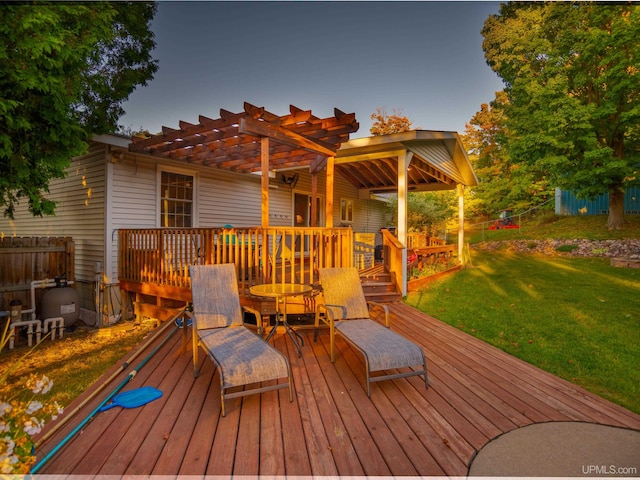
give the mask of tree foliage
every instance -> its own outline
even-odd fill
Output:
[[[157,62],[151,58],[150,52],[156,46],[149,26],[156,10],[155,4],[146,2],[82,3],[10,3],[0,7],[0,121],[0,205],[5,208],[4,214],[12,219],[15,207],[22,199],[27,199],[30,212],[34,215],[53,214],[56,204],[45,197],[51,179],[64,177],[71,158],[86,151],[91,135],[116,131],[118,118],[124,113],[122,104],[138,85],[146,85],[157,70]]]
[[[640,6],[632,3],[550,2],[502,4],[499,14],[488,18],[482,31],[484,39],[483,46],[487,63],[503,79],[508,100],[505,108],[509,133],[509,153],[512,162],[527,165],[545,173],[553,185],[575,192],[579,198],[592,198],[608,191],[610,200],[609,228],[621,228],[623,223],[623,197],[625,188],[640,183]]]
[[[413,122],[407,117],[402,115],[400,110],[394,110],[392,114],[388,114],[384,108],[378,107],[375,113],[371,114],[371,118],[373,123],[370,129],[370,133],[375,136],[382,135],[405,132],[410,130]]]
[[[553,192],[546,179],[544,172],[536,171],[534,165],[512,162],[507,149],[507,141],[509,137],[505,107],[508,99],[504,91],[499,91],[491,104],[483,104],[467,125],[463,139],[479,183],[465,199],[465,205],[467,210],[478,216],[493,216],[502,210],[509,209],[516,211],[523,211],[539,205],[552,197]]]
[[[439,192],[409,192],[407,198],[407,227],[409,232],[425,232],[431,236],[440,236],[446,229],[447,222],[456,215],[457,207],[457,196],[455,191],[443,191]],[[397,195],[393,195],[386,206],[394,224],[397,224]]]

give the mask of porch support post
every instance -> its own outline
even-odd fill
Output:
[[[458,258],[462,265],[466,264],[467,259],[463,256],[464,250],[464,185],[458,183],[457,187],[458,195],[459,212],[458,245]]]
[[[402,292],[402,296],[406,296],[407,292],[407,271],[406,267],[407,263],[407,240],[408,218],[407,210],[408,196],[408,167],[414,153],[403,150],[398,155],[398,214],[397,237],[399,242],[403,245],[402,256],[402,266],[401,270],[402,274],[401,284]]]
[[[261,140],[261,224],[263,228],[269,227],[269,137],[262,137]]]
[[[334,187],[334,166],[335,158],[334,156],[327,157],[326,174],[326,184],[325,188],[326,192],[325,199],[325,204],[326,220],[325,224],[326,228],[333,228],[333,219]]]
[[[311,204],[310,213],[311,217],[309,223],[311,227],[316,227],[318,226],[316,221],[317,217],[317,198],[318,194],[317,189],[317,179],[318,175],[315,171],[311,173]]]

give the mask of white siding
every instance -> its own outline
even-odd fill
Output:
[[[159,170],[166,169],[192,175],[196,178],[196,196],[194,222],[196,227],[220,227],[229,223],[235,227],[256,226],[261,225],[261,185],[259,176],[238,174],[204,167],[196,167],[177,162],[162,161],[146,157],[125,154],[123,159],[117,162],[114,170],[112,194],[112,218],[113,239],[117,239],[117,228],[157,228],[158,224],[157,178]],[[335,181],[334,225],[340,225],[339,200],[343,197],[353,199],[355,211],[354,230],[367,233],[376,232],[387,223],[384,217],[384,203],[373,200],[358,200],[358,191],[338,174]],[[272,178],[269,193],[270,208],[269,223],[273,226],[293,226],[293,192],[311,194],[311,174],[299,170],[299,180],[294,190]],[[318,193],[324,197],[325,189],[325,177],[321,174],[318,179]],[[117,256],[117,247],[112,254]]]
[[[46,197],[57,202],[55,216],[33,217],[29,212],[24,200],[16,210],[15,221],[11,222],[5,217],[0,218],[0,232],[4,235],[23,237],[28,236],[71,236],[75,243],[76,280],[93,282],[94,278],[95,261],[103,261],[104,249],[104,235],[105,163],[106,145],[92,143],[87,154],[73,159],[68,170],[68,175],[63,179],[58,179],[50,181],[50,192]]]
[[[122,157],[116,155],[117,160],[111,166],[109,189],[109,215],[106,234],[106,244],[107,250],[104,254],[112,258],[104,268],[106,283],[114,283],[118,281],[117,272],[118,244],[118,230],[122,228],[156,228],[156,183],[155,162],[145,157],[123,153]]]
[[[221,227],[226,224],[230,224],[236,227],[257,226],[261,224],[261,192],[260,177],[251,175],[235,175],[217,170],[203,169],[199,175],[197,211],[198,227]]]
[[[93,288],[95,277],[95,265],[97,261],[104,262],[105,188],[105,158],[108,146],[94,142],[90,144],[88,152],[84,155],[73,159],[68,170],[68,175],[64,178],[50,181],[49,192],[46,197],[57,202],[54,216],[34,217],[29,213],[27,203],[23,200],[15,212],[15,221],[11,222],[5,217],[0,218],[0,234],[22,237],[35,236],[69,236],[73,238],[75,246],[75,286],[80,295],[82,308],[93,309]]]
[[[387,216],[385,212],[385,203],[378,200],[366,199],[359,199],[357,189],[337,173],[334,185],[334,210],[333,220],[335,226],[345,226],[352,225],[354,232],[365,233],[375,233],[379,232],[380,228],[388,225]],[[343,198],[353,201],[353,222],[349,223],[342,223],[340,216],[340,203]]]
[[[0,217],[0,235],[23,236],[71,236],[75,242],[76,281],[84,284],[83,303],[84,308],[92,308],[92,287],[95,277],[96,262],[102,262],[105,283],[117,283],[118,230],[125,228],[159,228],[158,173],[163,168],[195,176],[196,194],[194,222],[196,227],[219,227],[229,223],[237,227],[261,225],[261,185],[259,176],[238,174],[133,154],[115,145],[92,142],[87,154],[72,160],[67,178],[51,181],[49,198],[57,202],[56,215],[52,217],[31,217],[26,204],[18,205],[13,222],[4,217]],[[340,198],[348,198],[354,200],[354,232],[374,233],[387,223],[383,213],[384,203],[371,200],[358,200],[358,191],[341,177],[336,174],[334,205],[334,225],[340,225]],[[269,223],[274,226],[293,226],[293,192],[311,194],[311,174],[299,169],[299,180],[294,190],[275,179],[271,180]],[[325,178],[322,173],[318,178],[318,194],[324,198]]]

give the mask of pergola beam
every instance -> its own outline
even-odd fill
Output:
[[[313,139],[294,132],[294,131],[279,127],[264,121],[259,121],[248,117],[240,119],[239,129],[239,133],[262,137],[268,137],[287,145],[304,149],[318,154],[322,154],[328,156],[335,156],[335,148],[329,144],[322,141]]]

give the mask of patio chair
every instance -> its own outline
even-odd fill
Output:
[[[289,400],[292,401],[292,381],[290,367],[286,357],[262,339],[261,319],[260,312],[240,305],[235,265],[229,264],[190,266],[193,311],[190,315],[192,320],[194,376],[199,376],[198,351],[201,346],[218,368],[220,380],[222,407],[222,416],[225,416],[225,399],[233,398],[289,387]],[[243,310],[255,314],[258,328],[258,336],[244,325],[243,318]],[[241,390],[228,393],[228,390],[235,387],[246,387]],[[277,383],[280,378],[287,378],[287,383]],[[249,388],[248,384],[263,384]]]
[[[370,383],[380,381],[417,375],[423,375],[427,389],[429,384],[425,356],[420,347],[390,329],[389,309],[386,305],[366,301],[359,274],[355,268],[319,268],[319,275],[325,301],[317,305],[315,322],[314,341],[317,340],[318,330],[321,320],[329,326],[331,362],[335,362],[335,334],[339,334],[349,343],[363,354],[365,360],[367,396],[370,396]],[[384,310],[385,318],[385,326],[370,318],[369,306],[376,306]],[[405,369],[394,373],[371,375],[371,373],[386,370]],[[418,367],[408,371],[404,367]]]

